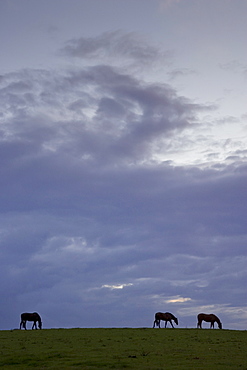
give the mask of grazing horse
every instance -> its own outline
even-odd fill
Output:
[[[155,315],[155,319],[153,325],[153,329],[156,325],[157,326],[160,328],[160,322],[161,320],[165,321],[165,329],[167,326],[167,322],[171,322],[170,323],[173,329],[174,327],[172,321],[173,320],[178,326],[178,319],[172,314],[168,312],[164,313],[158,312]]]
[[[219,329],[222,329],[222,324],[220,320],[216,315],[212,314],[208,314],[200,313],[199,315],[198,313],[197,320],[198,318],[197,328],[202,328],[202,321],[209,322],[211,323],[210,328],[214,328],[214,323],[217,322]]]
[[[36,324],[38,321],[38,325],[39,329],[42,329],[42,323],[40,315],[36,312],[32,313],[22,313],[21,315],[20,330],[23,327],[26,331],[26,322],[29,321],[33,322],[32,330],[33,328],[37,329],[37,324]]]

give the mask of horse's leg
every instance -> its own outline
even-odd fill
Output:
[[[201,326],[202,322],[203,321],[198,320],[197,327],[198,328],[203,328]]]
[[[157,324],[158,327],[157,321],[158,320],[154,320],[153,327],[154,329]]]
[[[165,329],[167,326],[167,321],[165,321]]]
[[[32,329],[35,329],[33,328],[37,329],[36,321],[34,321],[33,324]]]
[[[21,319],[20,326],[20,330],[21,330],[23,323],[23,321]]]
[[[170,322],[171,325],[173,329],[174,327],[171,319]]]

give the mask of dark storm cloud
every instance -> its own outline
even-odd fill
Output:
[[[31,147],[35,139],[35,151],[40,150],[45,154],[43,146],[55,146],[57,151],[59,147],[69,151],[74,151],[73,155],[86,156],[92,160],[112,161],[124,159],[128,161],[149,159],[155,145],[159,145],[176,130],[180,131],[193,124],[195,111],[201,107],[192,104],[177,96],[173,90],[167,85],[146,85],[132,77],[120,73],[109,67],[103,66],[96,66],[82,71],[72,72],[64,76],[58,76],[42,71],[37,71],[37,77],[41,78],[39,86],[31,82],[33,76],[27,75],[26,87],[29,82],[29,91],[27,96],[26,89],[19,89],[21,81],[12,82],[14,75],[8,77],[10,81],[1,91],[2,102],[6,116],[11,115],[11,135],[16,131],[20,137],[17,137],[19,150],[24,142],[23,150],[27,150],[26,143]],[[23,136],[25,137],[23,143],[18,140]],[[55,121],[54,125],[49,123],[50,119]],[[12,90],[14,85],[18,86],[16,90]],[[13,145],[13,141],[4,145]],[[11,111],[7,110],[11,105]]]
[[[242,319],[246,318],[244,291],[246,283],[246,228],[245,223],[246,201],[246,166],[244,161],[229,161],[219,166],[177,166],[165,159],[172,142],[177,153],[186,141],[186,130],[197,130],[199,126],[197,114],[211,107],[197,105],[178,95],[168,84],[149,84],[109,66],[99,65],[59,73],[42,70],[26,70],[2,76],[0,83],[1,124],[0,129],[0,204],[1,280],[6,282],[1,287],[1,294],[6,304],[1,306],[1,329],[15,326],[20,311],[27,310],[41,311],[46,326],[151,326],[155,310],[173,310],[181,315],[183,325],[194,325],[196,311],[209,308],[225,315],[225,322],[241,329],[242,323],[228,318],[227,313],[233,310],[242,310]],[[102,36],[91,45],[83,39],[66,49],[67,54],[74,54],[91,56],[101,52],[112,39],[112,53],[119,53],[118,43],[130,42],[131,38],[117,33]],[[136,58],[143,54],[148,58],[152,54],[141,45],[134,56],[135,38],[129,55]],[[157,153],[164,159],[157,162]]]

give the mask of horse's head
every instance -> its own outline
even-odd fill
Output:
[[[219,320],[218,325],[219,329],[222,329],[222,324]]]
[[[175,316],[174,318],[174,322],[178,325],[178,320]]]
[[[42,329],[42,321],[40,321],[42,320],[38,321],[38,325],[39,329]]]

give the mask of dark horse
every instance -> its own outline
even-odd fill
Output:
[[[210,328],[214,328],[214,323],[217,322],[219,329],[222,329],[222,324],[220,320],[216,315],[212,314],[208,314],[200,313],[199,315],[198,313],[197,320],[198,318],[197,328],[202,328],[202,321],[209,322],[211,323]]]
[[[172,321],[173,320],[178,326],[178,319],[172,314],[168,312],[164,313],[158,312],[155,315],[155,319],[153,325],[153,329],[156,325],[157,326],[160,328],[160,322],[161,320],[165,321],[165,329],[167,326],[167,322],[171,322],[170,323],[173,329],[174,327]]]
[[[42,323],[40,315],[36,312],[32,313],[22,313],[21,315],[20,330],[22,327],[26,330],[27,330],[26,326],[26,322],[29,321],[33,322],[32,330],[33,328],[37,329],[37,324],[36,324],[38,321],[38,325],[39,329],[42,329]]]

